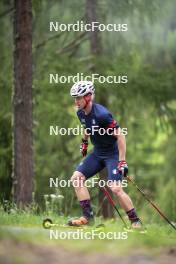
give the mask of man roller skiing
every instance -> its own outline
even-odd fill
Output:
[[[126,143],[124,135],[122,135],[120,126],[113,118],[111,113],[103,106],[93,102],[95,90],[92,82],[88,81],[80,81],[72,86],[70,93],[73,98],[74,96],[77,109],[78,107],[77,115],[81,123],[86,130],[92,131],[89,134],[85,132],[80,146],[80,150],[83,156],[87,156],[88,142],[89,137],[94,147],[93,151],[78,165],[71,178],[78,200],[82,209],[82,216],[79,218],[69,220],[68,225],[77,226],[89,224],[93,219],[93,212],[91,206],[89,193],[87,187],[82,183],[87,179],[93,176],[106,167],[108,174],[108,180],[111,180],[110,188],[117,197],[120,205],[126,213],[131,223],[132,228],[141,228],[142,224],[137,215],[130,197],[125,193],[121,185],[122,177],[127,175],[128,171],[128,167],[125,156],[126,154]],[[106,132],[109,128],[113,133],[100,133],[92,128],[95,126]],[[79,184],[74,184],[74,182],[79,182]]]

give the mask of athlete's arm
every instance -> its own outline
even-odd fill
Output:
[[[89,140],[88,139],[90,135],[87,134],[85,130],[84,131],[83,139],[85,140]]]
[[[121,161],[125,161],[126,159],[126,141],[125,137],[122,133],[121,129],[120,127],[116,129],[114,135],[117,139],[118,148],[119,152],[119,160]]]
[[[102,114],[101,120],[101,124],[107,129],[113,129],[114,133],[113,133],[116,138],[117,138],[117,142],[119,153],[119,161],[125,161],[126,151],[126,141],[124,135],[123,135],[120,127],[117,121],[113,119],[111,113],[107,113],[103,115]]]
[[[126,152],[126,141],[124,135],[123,135],[120,127],[118,123],[113,118],[111,114],[112,113],[106,113],[106,114],[102,116],[101,121],[102,126],[108,129],[114,129],[114,135],[117,139],[117,143],[119,152],[118,169],[119,173],[123,174],[121,175],[123,176],[127,176],[128,170],[128,166],[125,160]]]
[[[118,169],[119,173],[123,174],[121,175],[125,177],[126,177],[128,173],[128,164],[126,162],[126,142],[124,134],[123,136],[121,129],[119,128],[121,127],[117,128],[114,135],[117,139],[118,148],[119,152],[119,156]]]

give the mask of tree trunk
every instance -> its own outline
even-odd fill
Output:
[[[102,53],[102,47],[101,32],[100,33],[96,27],[95,31],[91,31],[89,32],[90,42],[91,53],[96,56],[101,55]],[[98,19],[98,0],[86,0],[86,22],[89,23],[95,22],[99,22]]]
[[[33,125],[32,120],[32,5],[31,0],[14,0],[14,10],[15,8],[14,17],[14,84],[13,107],[13,134],[14,138],[13,151],[14,158],[13,165],[13,198],[19,207],[23,207],[32,201],[33,181],[34,174],[33,163],[33,136],[32,129]]]
[[[90,44],[90,48],[91,54],[95,57],[99,57],[102,55],[103,51],[102,41],[101,36],[101,31],[100,33],[97,29],[94,31],[90,31],[89,34]],[[89,23],[96,22],[100,22],[98,19],[98,0],[86,0],[86,22]],[[100,206],[102,203],[102,207],[100,211],[104,218],[112,217],[113,215],[113,211],[111,206],[107,200],[106,201],[105,199],[103,203],[104,196],[104,195],[100,189],[98,197]],[[104,180],[107,180],[107,173],[105,169],[98,174],[100,174],[100,178]],[[102,95],[102,98],[100,98],[100,104],[103,104],[105,107],[107,104],[107,98]],[[97,72],[96,69],[96,65],[94,64],[92,68],[92,72]]]

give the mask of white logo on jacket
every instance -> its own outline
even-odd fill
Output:
[[[92,124],[95,125],[96,123],[95,119],[92,119]]]

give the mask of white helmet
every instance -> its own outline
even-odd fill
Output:
[[[94,90],[95,91],[93,83],[90,81],[80,81],[76,83],[72,86],[72,87],[70,91],[70,95],[73,97],[83,96],[89,93],[94,94]]]

